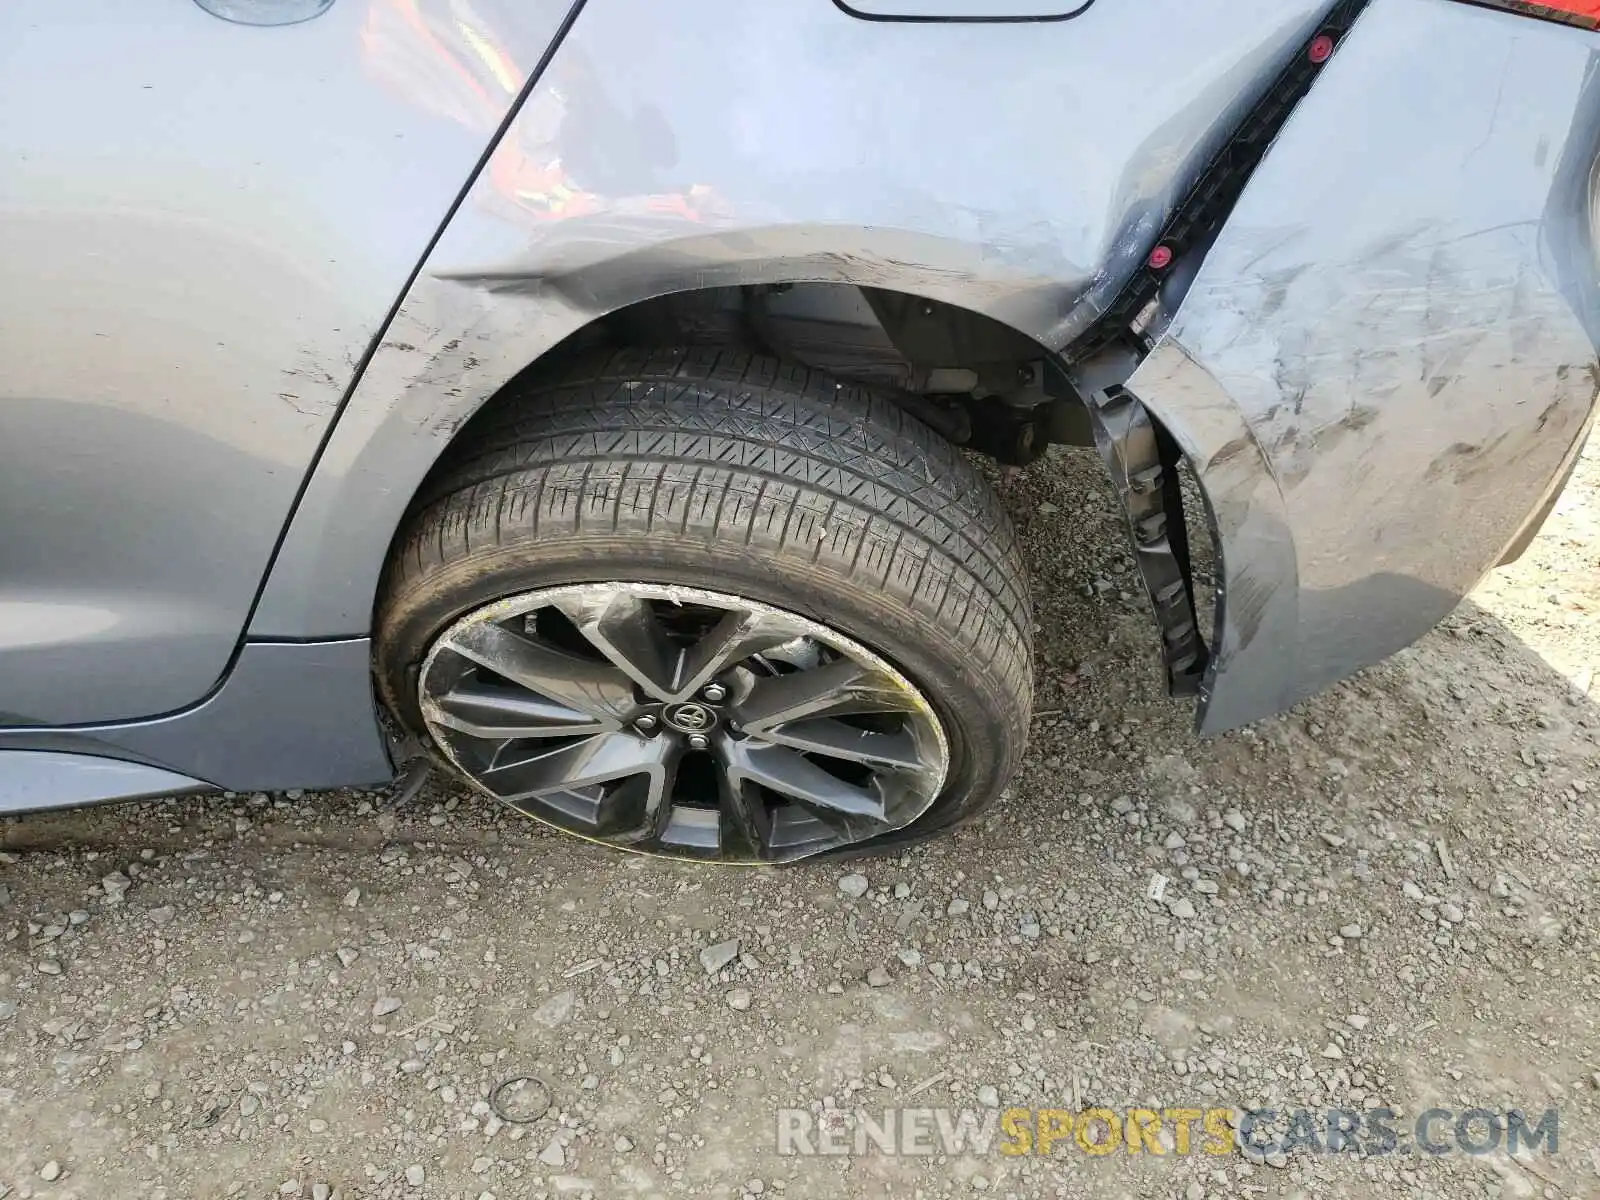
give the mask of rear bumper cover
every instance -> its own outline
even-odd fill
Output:
[[[1151,354],[1126,385],[1166,426],[1189,456],[1210,507],[1222,579],[1213,657],[1201,695],[1200,730],[1214,733],[1270,715],[1413,642],[1442,618],[1506,553],[1560,482],[1590,422],[1597,388],[1596,332],[1600,330],[1592,184],[1600,138],[1600,35],[1439,0],[1373,0],[1266,157]]]

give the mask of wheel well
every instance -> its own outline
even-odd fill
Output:
[[[455,436],[461,440],[514,404],[528,382],[559,370],[572,356],[602,348],[627,346],[714,347],[772,356],[872,386],[892,397],[953,442],[1008,464],[1025,464],[1040,456],[1050,443],[1093,444],[1080,395],[1054,355],[1034,339],[993,318],[966,308],[906,292],[823,282],[797,282],[690,290],[644,300],[603,315],[576,331],[504,385]]]
[[[503,425],[530,390],[566,372],[575,361],[612,348],[713,349],[787,361],[841,380],[869,385],[873,392],[902,406],[949,441],[1008,465],[1024,465],[1041,457],[1050,444],[1096,445],[1088,398],[1125,381],[1143,357],[1134,333],[1091,356],[1070,363],[1032,338],[985,314],[916,294],[835,283],[799,282],[689,290],[645,300],[617,309],[582,326],[505,382],[454,434],[411,499],[410,510],[450,473],[458,457],[490,430]],[[1179,491],[1173,491],[1168,515],[1180,523],[1185,517]],[[1192,616],[1195,594],[1185,573],[1184,588]],[[1185,572],[1190,568],[1186,546],[1178,552]],[[409,523],[402,520],[394,535],[398,543]]]

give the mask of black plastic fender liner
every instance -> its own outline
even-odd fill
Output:
[[[1131,392],[1117,386],[1093,393],[1087,406],[1099,451],[1111,477],[1129,527],[1139,571],[1152,605],[1160,633],[1169,692],[1174,696],[1199,695],[1210,654],[1198,627],[1178,467],[1180,448]]]

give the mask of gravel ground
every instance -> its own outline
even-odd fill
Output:
[[[1041,628],[1036,722],[1028,764],[984,823],[898,856],[774,871],[699,871],[565,841],[436,777],[407,805],[363,793],[174,799],[0,823],[0,1196],[101,1197],[895,1197],[1600,1196],[1600,950],[1596,666],[1600,661],[1600,455],[1594,451],[1526,559],[1493,576],[1423,643],[1280,719],[1206,743],[1192,737],[1187,708],[1162,696],[1151,627],[1096,463],[1065,451],[1004,484],[1032,556]],[[1423,1108],[1560,1111],[1557,1154],[1446,1155],[1083,1153],[1068,1140],[1051,1155],[779,1156],[778,1109],[1069,1107],[1395,1108],[1402,1128]],[[491,1088],[517,1075],[541,1080],[501,1097],[507,1124],[490,1107]]]

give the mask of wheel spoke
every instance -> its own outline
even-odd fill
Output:
[[[718,781],[720,816],[719,829],[720,845],[724,856],[735,854],[760,859],[768,858],[771,844],[772,821],[758,789],[753,783],[725,769],[718,772]]]
[[[557,598],[555,605],[590,643],[618,670],[656,699],[666,701],[674,697],[674,682],[678,674],[681,653],[661,626],[648,600],[628,593],[612,594],[583,594]]]
[[[492,739],[567,737],[600,733],[616,727],[616,722],[602,721],[588,714],[522,690],[498,686],[475,680],[466,680],[442,695],[423,701],[428,715],[436,723],[474,737]]]
[[[797,751],[786,747],[744,740],[723,743],[721,753],[725,768],[735,788],[754,783],[815,807],[849,815],[881,818],[884,810],[883,799],[876,789],[862,788],[838,778]]]
[[[881,732],[862,729],[832,718],[822,717],[788,722],[762,731],[754,736],[759,740],[806,752],[896,771],[913,772],[921,770],[925,766],[922,750],[913,734],[905,729],[893,732]]]
[[[907,711],[907,700],[888,686],[869,668],[846,659],[841,659],[816,668],[758,679],[747,697],[737,705],[736,716],[744,728],[752,733],[763,733],[782,723],[809,717],[849,715]]]
[[[635,706],[631,681],[613,666],[577,657],[537,642],[489,621],[461,628],[445,645],[458,655],[567,708],[583,714],[612,729],[619,728],[623,717]]]
[[[614,732],[592,736],[560,747],[537,743],[519,746],[481,774],[486,784],[501,798],[512,801],[534,798],[546,793],[580,789],[638,775],[650,775],[654,787],[665,790],[668,764],[677,750],[671,739],[638,737],[631,734]]]
[[[607,791],[596,808],[596,834],[626,845],[643,846],[660,842],[671,820],[673,795],[678,766],[682,757],[681,745],[658,738],[661,749],[660,769],[634,776]]]
[[[719,674],[738,661],[795,639],[792,629],[759,613],[747,611],[730,611],[695,645],[681,656],[670,700],[688,700]]]

